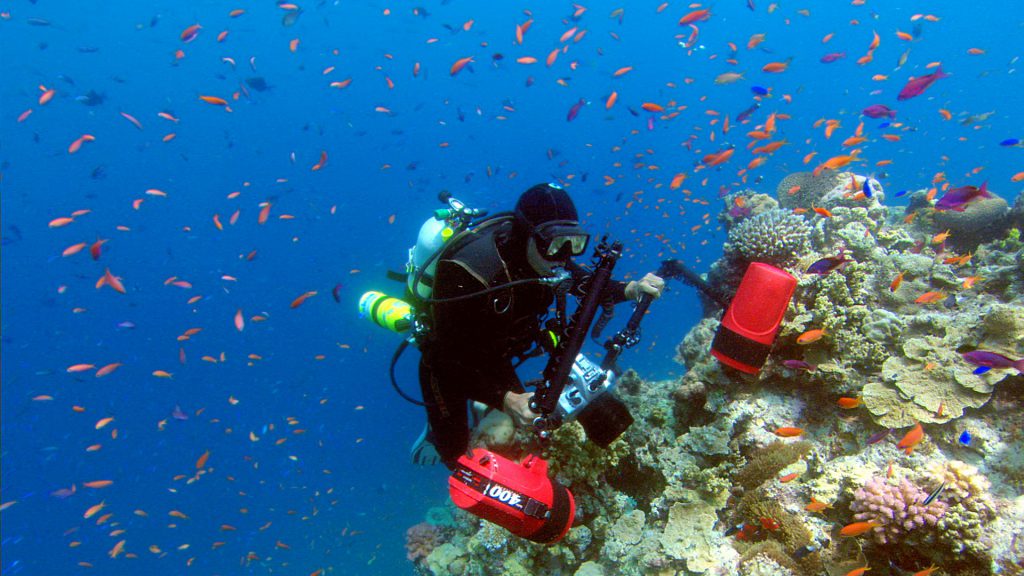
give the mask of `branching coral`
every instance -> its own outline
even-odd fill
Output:
[[[929,535],[927,527],[934,528],[946,511],[947,504],[937,499],[926,505],[922,504],[928,498],[928,493],[904,477],[897,485],[889,484],[884,478],[871,478],[863,487],[856,491],[851,507],[857,521],[876,522],[882,524],[872,529],[874,539],[880,544],[895,544],[926,539]]]
[[[737,260],[745,262],[761,262],[784,266],[794,263],[808,251],[811,229],[804,218],[787,210],[773,209],[751,217],[741,222],[730,230],[729,239],[724,248],[726,254]]]

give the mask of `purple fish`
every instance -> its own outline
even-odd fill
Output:
[[[733,206],[728,213],[729,216],[736,219],[745,218],[751,214],[751,208],[747,206]]]
[[[986,372],[990,369],[1006,369],[1011,368],[1015,369],[1019,372],[1024,373],[1024,359],[1014,360],[1003,355],[988,351],[978,350],[961,354],[963,359],[969,363],[980,367],[974,372],[980,374]],[[988,370],[979,370],[984,367]]]
[[[174,409],[171,414],[172,417],[177,420],[188,420],[188,415],[181,410],[180,406],[176,405]]]
[[[342,283],[338,283],[332,290],[332,295],[336,302],[341,303],[340,292],[343,286]]]
[[[823,63],[831,63],[846,57],[846,52],[836,52],[834,53],[828,53],[821,57],[820,62]]]
[[[940,65],[936,72],[909,80],[906,85],[902,88],[897,97],[900,101],[912,98],[920,95],[936,81],[949,75],[943,72]]]
[[[987,189],[987,180],[981,187],[969,186],[965,186],[952,189],[948,191],[938,200],[934,206],[935,209],[941,211],[950,210],[959,212],[963,212],[968,204],[975,200],[983,198],[992,198],[993,196]]]
[[[783,362],[784,366],[791,369],[796,370],[814,371],[818,367],[805,361],[801,360],[790,359]]]
[[[826,275],[853,260],[846,258],[842,250],[837,256],[822,258],[811,264],[805,271],[811,274]]]
[[[874,104],[862,110],[862,114],[868,117],[877,119],[878,118],[887,117],[891,119],[896,117],[896,111],[882,104]]]
[[[866,440],[869,445],[878,443],[885,439],[892,431],[892,429],[887,429],[880,432],[876,433],[872,435]]]
[[[71,488],[62,488],[54,491],[49,494],[52,496],[60,499],[64,499],[68,498],[76,493],[76,486],[74,483]]]
[[[585,104],[585,100],[581,97],[578,102],[572,106],[568,112],[566,117],[567,121],[573,121],[577,116],[580,111]]]

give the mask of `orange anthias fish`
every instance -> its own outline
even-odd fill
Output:
[[[932,304],[943,300],[947,297],[946,293],[939,291],[929,291],[918,297],[914,302],[917,304]]]
[[[923,429],[920,423],[918,423],[898,442],[897,447],[904,449],[906,455],[910,455],[915,447],[923,440]]]
[[[813,329],[805,332],[798,337],[796,341],[798,345],[805,345],[810,344],[819,340],[828,334],[824,329]]]
[[[799,436],[804,434],[804,430],[802,428],[792,427],[780,427],[773,432],[778,436],[786,438]]]
[[[905,272],[900,272],[894,279],[891,283],[889,288],[891,292],[895,292],[899,288],[903,281]]]
[[[936,571],[940,569],[934,565],[933,565],[928,568],[916,572],[911,576],[929,576]]]
[[[794,472],[783,476],[778,479],[782,483],[787,483],[797,478],[801,474],[798,472]]]
[[[870,566],[865,566],[856,568],[848,572],[845,576],[862,576],[866,571],[870,570]]]
[[[732,147],[722,151],[710,154],[704,156],[702,160],[705,165],[709,167],[717,166],[724,163],[730,159],[735,151]]]
[[[861,535],[876,527],[882,526],[880,522],[870,521],[866,522],[862,521],[861,522],[857,522],[844,526],[840,531],[840,535],[846,537],[853,537]]]
[[[859,407],[863,400],[859,397],[840,397],[837,402],[839,407],[845,409],[853,409]]]
[[[810,503],[805,506],[805,510],[814,513],[818,513],[832,507],[831,504],[826,503],[818,501],[812,495]]]

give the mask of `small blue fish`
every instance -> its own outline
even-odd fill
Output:
[[[755,95],[764,96],[769,94],[769,90],[761,86],[755,85],[750,88],[751,92],[755,94]]]
[[[977,375],[982,375],[990,371],[993,368],[990,366],[979,366],[979,367],[975,369],[972,373],[972,374]]]
[[[900,197],[905,195],[910,191],[908,190],[901,190],[897,192],[896,192],[894,196],[895,197]]]
[[[891,126],[891,122],[884,122],[878,125],[879,130],[880,129],[883,129],[887,128]]]
[[[970,446],[972,440],[972,436],[968,430],[964,430],[958,437],[958,442],[964,446]]]
[[[867,198],[872,198],[873,194],[869,179],[865,178],[863,185],[863,192]]]
[[[1021,140],[1017,138],[1010,138],[1004,140],[1000,142],[1000,146],[1017,146],[1021,144]]]

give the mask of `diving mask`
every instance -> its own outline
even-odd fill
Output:
[[[540,253],[547,260],[566,260],[571,256],[578,256],[584,253],[590,236],[581,230],[576,221],[568,220],[556,220],[547,222],[534,229],[533,236]]]

